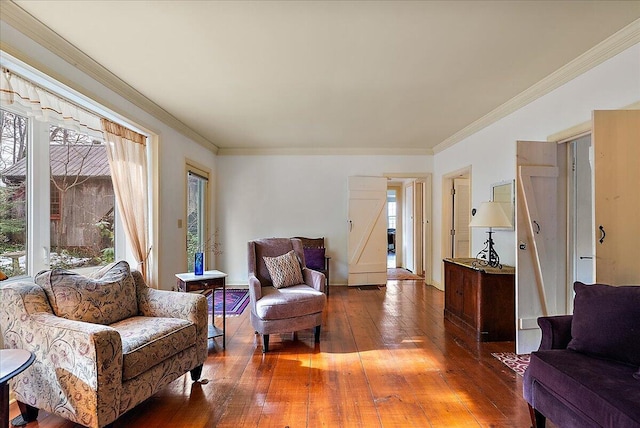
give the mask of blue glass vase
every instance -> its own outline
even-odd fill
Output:
[[[204,271],[204,256],[203,252],[196,252],[195,254],[194,267],[194,274],[197,275],[203,275]]]

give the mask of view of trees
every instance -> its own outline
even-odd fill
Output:
[[[104,147],[101,141],[67,128],[50,125],[49,132],[51,202],[50,206],[51,232],[50,240],[51,252],[51,266],[67,268],[105,264],[114,259],[114,195]],[[9,277],[25,274],[24,256],[26,252],[27,225],[26,210],[27,192],[26,181],[29,176],[27,169],[28,146],[27,142],[28,118],[0,109],[1,138],[0,150],[0,267]]]

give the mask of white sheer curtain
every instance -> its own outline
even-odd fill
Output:
[[[133,253],[138,263],[138,269],[142,274],[148,283],[146,264],[150,251],[148,244],[148,196],[146,150],[146,137],[120,125],[103,118],[101,124],[109,160],[116,199],[127,236]]]

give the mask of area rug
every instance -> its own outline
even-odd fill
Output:
[[[492,353],[491,355],[500,361],[519,375],[523,376],[524,373],[529,364],[530,358],[530,354],[518,355],[514,353]]]
[[[249,294],[247,289],[226,289],[226,316],[236,316],[242,314],[249,302]],[[219,289],[215,289],[214,297],[213,313],[216,315],[222,315],[222,302],[223,290]],[[208,294],[207,298],[209,306],[209,314],[212,314],[212,294]]]
[[[387,280],[419,280],[423,278],[413,273],[406,269],[402,268],[387,268]]]

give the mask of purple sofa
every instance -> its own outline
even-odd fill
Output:
[[[538,323],[542,330],[542,340],[538,351],[532,353],[530,363],[524,375],[523,395],[529,405],[534,428],[545,427],[546,417],[559,427],[586,427],[639,428],[640,422],[640,286],[612,286],[600,284],[586,285],[577,281],[575,285],[574,315],[545,317],[538,318]]]

